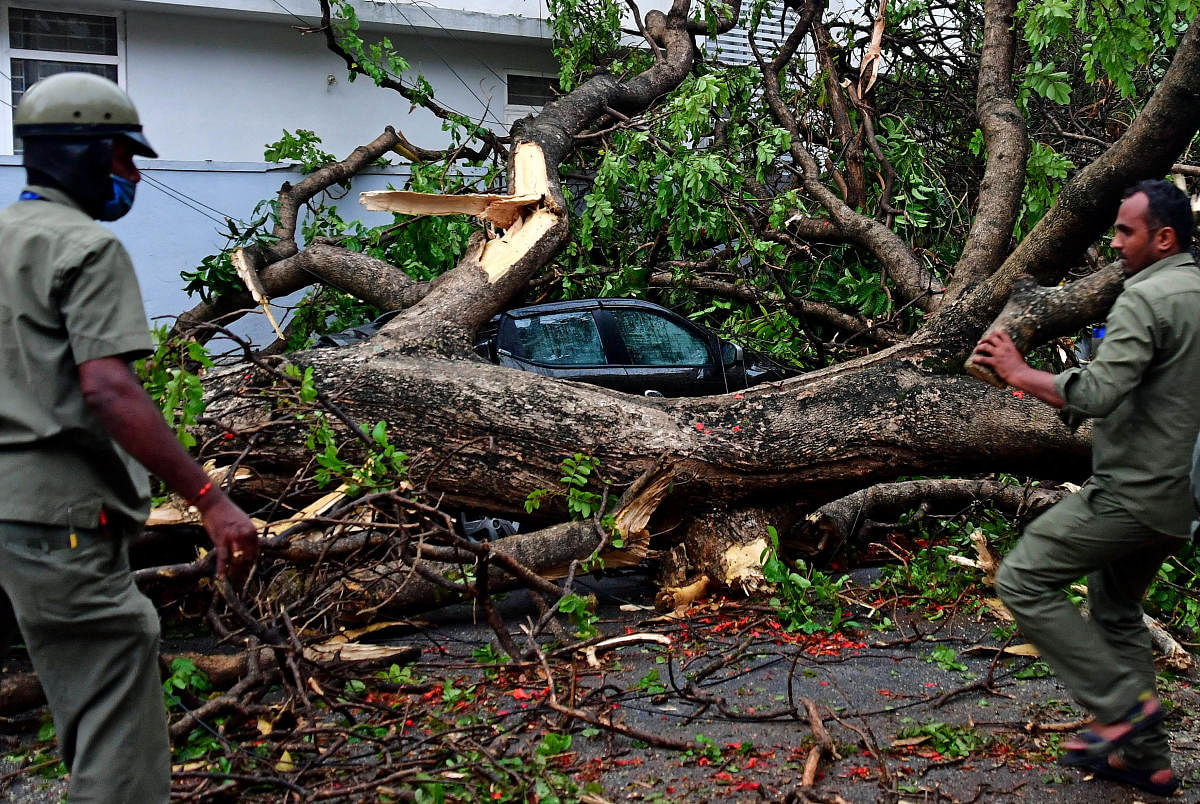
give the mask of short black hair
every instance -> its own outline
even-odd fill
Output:
[[[1145,194],[1148,200],[1147,215],[1147,223],[1153,227],[1171,227],[1176,235],[1178,245],[1182,251],[1188,251],[1191,247],[1193,223],[1193,213],[1189,196],[1172,183],[1162,180],[1144,180],[1124,191],[1123,200],[1139,193]]]

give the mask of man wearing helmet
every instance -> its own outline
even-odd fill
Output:
[[[256,527],[180,445],[131,370],[130,361],[153,351],[131,259],[115,236],[93,219],[115,220],[130,210],[140,176],[132,157],[157,155],[143,135],[136,110],[121,88],[99,76],[67,72],[42,80],[25,93],[14,115],[15,133],[22,138],[29,183],[17,202],[0,211],[0,585],[7,594],[52,712],[60,749],[70,773],[70,802],[166,802],[170,791],[170,757],[158,665],[159,622],[152,604],[136,589],[129,568],[126,545],[149,513],[148,468],[201,511],[203,524],[214,545],[218,573],[244,578],[257,556]]]

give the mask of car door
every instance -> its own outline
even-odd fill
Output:
[[[592,310],[584,309],[541,313],[519,316],[504,316],[499,326],[497,356],[500,364],[558,379],[581,381],[621,390],[625,382],[625,371],[623,367],[611,365],[607,357],[602,337]]]
[[[657,392],[667,396],[696,396],[722,393],[726,391],[721,372],[714,358],[709,340],[702,331],[683,320],[651,309],[605,305],[605,311],[611,319],[613,327],[625,349],[626,391],[633,393]]]

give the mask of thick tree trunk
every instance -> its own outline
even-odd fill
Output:
[[[615,485],[628,484],[661,459],[674,482],[674,497],[728,505],[785,492],[813,508],[839,493],[901,474],[1008,470],[1069,471],[1080,468],[1087,451],[1087,436],[1071,434],[1048,407],[988,387],[956,372],[961,358],[899,348],[867,360],[730,396],[657,401],[554,380],[474,361],[380,354],[369,344],[355,348],[315,350],[295,356],[297,361],[314,369],[318,383],[357,422],[387,421],[393,442],[410,454],[411,475],[454,504],[516,514],[531,490],[558,488],[561,461],[579,451],[594,456]],[[209,378],[214,401],[207,413],[218,424],[202,435],[219,439],[224,431],[254,435],[254,447],[244,464],[283,485],[312,458],[304,444],[307,426],[287,415],[276,420],[258,397],[259,386],[239,369]]]
[[[1023,517],[1041,512],[1064,497],[1066,491],[1036,487],[1022,487],[991,480],[950,479],[909,481],[877,485],[827,503],[808,516],[804,529],[809,536],[808,545],[815,553],[839,547],[864,532],[870,532],[882,527],[894,527],[893,520],[905,512],[923,506],[930,510],[960,510],[973,502],[986,501],[1015,517]]]
[[[1024,118],[1016,102],[1012,76],[1015,47],[1013,19],[1017,3],[1013,0],[989,0],[985,4],[985,40],[981,61],[977,100],[977,109],[985,140],[987,160],[974,222],[942,303],[949,303],[990,275],[1003,263],[1020,212],[1022,192],[1025,182],[1025,166],[1030,149]]]
[[[1200,124],[1200,17],[1196,18],[1180,41],[1176,53],[1157,90],[1124,134],[1096,160],[1074,175],[1062,190],[1053,206],[997,270],[960,298],[942,307],[917,336],[921,340],[944,343],[956,341],[962,344],[978,336],[1006,302],[1017,279],[1025,275],[1033,276],[1040,285],[1053,285],[1062,279],[1112,223],[1124,189],[1143,179],[1162,177],[1191,143]]]
[[[881,265],[902,297],[933,313],[915,336],[882,352],[778,384],[720,397],[668,400],[635,397],[505,369],[476,360],[468,348],[477,327],[506,306],[554,256],[569,235],[567,203],[557,174],[579,135],[604,117],[616,119],[644,112],[689,75],[696,52],[688,0],[676,0],[668,13],[648,13],[643,32],[653,45],[654,65],[626,81],[602,72],[512,128],[508,189],[522,199],[519,213],[498,232],[479,232],[458,266],[429,287],[396,285],[391,297],[412,304],[372,341],[350,349],[309,351],[292,357],[342,409],[343,459],[361,458],[365,436],[345,430],[346,423],[387,421],[390,442],[406,452],[412,484],[450,505],[522,517],[522,502],[532,490],[559,488],[563,461],[579,452],[595,457],[615,492],[640,483],[657,491],[640,496],[637,522],[622,522],[621,534],[655,532],[656,519],[684,509],[695,520],[671,536],[716,583],[728,582],[725,558],[753,543],[775,519],[801,516],[855,491],[908,474],[965,474],[1001,471],[1067,476],[1085,472],[1088,430],[1071,433],[1045,404],[977,382],[962,371],[963,360],[1023,272],[1051,285],[1068,270],[1062,259],[1082,251],[1107,225],[1123,185],[1158,172],[1177,158],[1200,125],[1200,21],[1190,27],[1161,86],[1132,127],[1106,155],[1074,177],[1032,235],[1001,263],[1019,204],[1025,137],[1012,100],[1012,0],[989,0],[977,106],[986,135],[989,161],[980,206],[951,303],[941,304],[943,288],[926,263],[888,226],[850,207],[829,188],[779,81],[808,31],[819,25],[822,2],[798,3],[801,25],[763,68],[764,97],[777,121],[792,134],[790,152],[812,212],[792,218],[792,233],[852,243]],[[309,422],[296,416],[296,401],[274,402],[276,377],[241,367],[212,375],[204,438],[258,473],[257,485],[267,493],[282,494],[313,459],[305,443]],[[1024,345],[1102,316],[1120,279],[1110,269],[1061,292],[1023,286],[1000,323]],[[448,567],[417,564],[427,572],[375,567],[351,578],[346,589],[362,596],[362,617],[391,608],[403,596],[439,600],[432,573]],[[589,556],[598,538],[590,526],[563,525],[505,544],[540,572]],[[262,256],[262,276],[276,269],[287,280],[306,258],[295,243],[294,212],[318,180],[283,189],[279,246]],[[472,552],[461,546],[427,552],[422,560],[449,563]],[[539,513],[535,526],[566,518],[562,505]],[[486,591],[505,584],[505,572],[480,578]],[[762,510],[787,499],[790,511]],[[372,148],[399,141],[385,134]],[[366,264],[367,275],[388,270]]]

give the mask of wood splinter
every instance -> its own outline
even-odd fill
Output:
[[[514,153],[512,166],[513,190],[511,194],[463,194],[449,195],[390,190],[364,192],[360,194],[360,203],[368,210],[414,215],[430,215],[434,216],[463,214],[475,217],[500,229],[509,229],[519,224],[537,207],[542,206],[550,194],[542,150],[532,143],[523,143]]]

